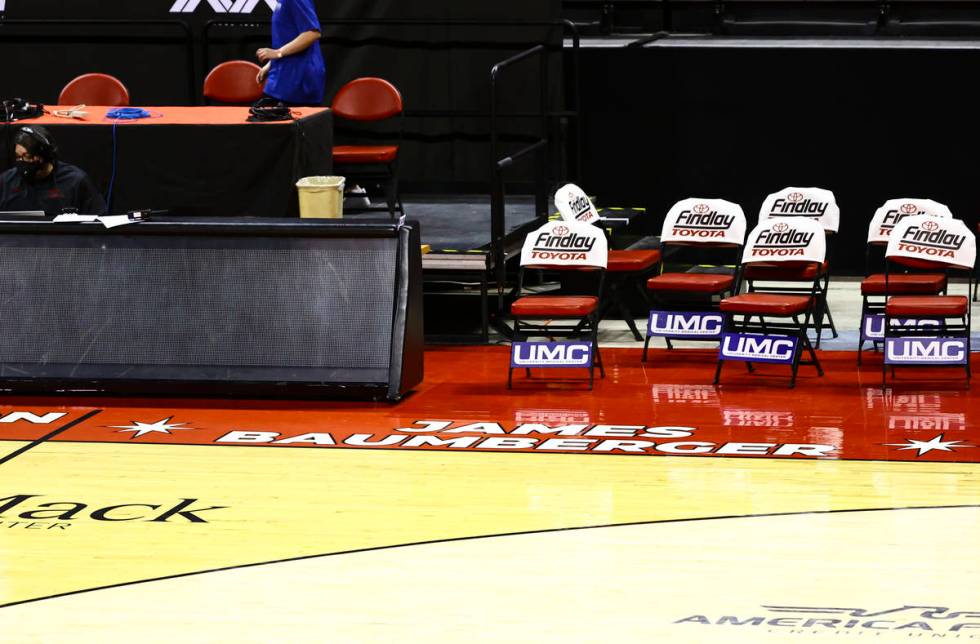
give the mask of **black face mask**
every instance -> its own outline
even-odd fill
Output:
[[[37,175],[41,170],[43,166],[43,162],[29,162],[21,160],[17,160],[16,165],[18,172],[26,181],[31,182],[35,180]]]

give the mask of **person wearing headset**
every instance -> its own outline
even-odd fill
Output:
[[[59,215],[66,209],[74,209],[81,214],[101,215],[106,213],[105,201],[87,174],[79,168],[59,160],[57,147],[49,132],[41,126],[22,126],[14,136],[16,162],[14,167],[0,174],[0,211],[43,211],[49,215]]]
[[[267,96],[293,106],[317,106],[322,104],[325,90],[325,66],[319,43],[321,29],[313,0],[280,0],[272,15],[272,48],[259,48],[256,53],[258,60],[264,64],[256,78],[257,84],[265,83],[264,92]]]

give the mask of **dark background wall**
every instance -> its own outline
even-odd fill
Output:
[[[204,0],[185,2],[181,0],[7,0],[4,20],[0,22],[0,56],[6,63],[0,81],[0,97],[20,96],[52,105],[64,84],[79,74],[97,70],[117,76],[129,87],[133,104],[147,107],[201,103],[200,89],[206,71],[221,61],[237,58],[254,59],[255,48],[268,45],[268,24],[272,11],[265,0]],[[489,67],[534,43],[547,42],[560,49],[562,34],[561,26],[384,26],[331,24],[338,20],[365,19],[410,20],[501,20],[554,21],[560,13],[558,0],[499,0],[493,3],[473,3],[450,0],[377,1],[349,0],[316,0],[324,37],[322,45],[327,65],[326,104],[343,83],[360,76],[382,76],[400,88],[410,114],[428,110],[489,110]],[[483,118],[428,118],[417,116],[406,119],[406,140],[402,158],[403,180],[409,189],[485,190],[488,177],[487,119]],[[504,80],[504,110],[527,111],[536,107],[538,73],[533,65],[513,69]],[[516,146],[536,129],[524,120],[505,121],[505,132]],[[173,24],[92,25],[85,20],[167,21]],[[553,57],[553,101],[560,102],[560,53]],[[19,22],[32,19],[65,20],[69,25],[32,25]],[[234,25],[209,27],[207,48],[204,41],[208,21],[234,21]],[[255,4],[250,13],[234,13],[247,4]],[[188,47],[187,28],[193,41]],[[214,7],[229,7],[220,13]]]
[[[980,131],[968,81],[980,67],[980,49],[951,44],[954,48],[897,49],[674,47],[586,50],[583,55],[583,109],[586,133],[583,184],[606,205],[646,206],[653,215],[648,221],[651,231],[658,229],[669,206],[681,198],[696,196],[725,198],[741,204],[753,224],[765,195],[789,185],[822,187],[834,191],[841,209],[840,233],[834,253],[836,266],[861,271],[868,223],[875,209],[888,198],[905,196],[928,197],[948,204],[955,215],[973,226],[980,203],[975,187],[980,176]]]

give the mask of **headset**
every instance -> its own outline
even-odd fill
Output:
[[[281,101],[270,97],[263,97],[254,103],[249,109],[250,115],[246,120],[250,122],[262,122],[292,120],[293,116],[289,107]]]
[[[58,149],[51,139],[46,136],[41,130],[35,127],[25,126],[21,126],[19,131],[32,137],[39,145],[36,155],[41,157],[48,161],[54,161],[57,157]]]
[[[4,99],[0,104],[0,118],[4,122],[12,122],[25,119],[36,118],[44,114],[44,106],[39,103],[32,103],[20,98]]]

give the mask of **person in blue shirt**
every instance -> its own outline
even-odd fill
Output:
[[[280,0],[272,16],[272,48],[259,48],[256,53],[258,60],[264,64],[256,79],[259,84],[265,83],[264,94],[290,105],[316,106],[322,104],[325,90],[325,67],[319,43],[321,27],[316,12],[313,0]]]

